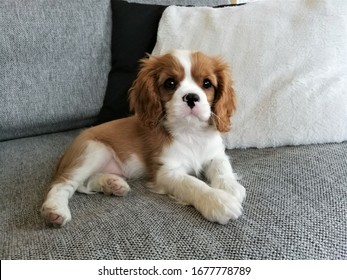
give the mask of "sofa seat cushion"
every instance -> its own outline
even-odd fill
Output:
[[[2,222],[0,229],[0,259],[7,259],[347,259],[347,218],[346,214],[347,180],[347,143],[261,149],[235,150],[228,150],[235,171],[240,177],[240,182],[247,188],[247,196],[244,206],[244,214],[239,220],[223,225],[207,222],[193,207],[177,204],[167,196],[151,193],[144,186],[144,180],[129,182],[133,190],[125,197],[114,197],[101,194],[89,195],[76,193],[70,202],[73,219],[65,228],[53,228],[46,225],[39,212],[55,163],[60,155],[79,131],[67,132],[8,141],[0,143],[0,161],[2,165],[0,175],[0,218]]]

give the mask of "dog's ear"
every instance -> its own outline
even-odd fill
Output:
[[[217,86],[216,93],[214,101],[212,108],[214,115],[214,122],[218,131],[223,132],[227,132],[231,129],[231,124],[230,117],[234,112],[236,108],[236,100],[234,90],[233,88],[228,65],[223,62],[220,58],[215,58],[215,74],[217,77]]]
[[[129,91],[129,97],[130,109],[135,112],[135,113],[143,123],[146,126],[153,128],[157,126],[159,122],[163,115],[163,111],[162,104],[160,99],[158,86],[157,83],[157,75],[158,67],[156,67],[156,57],[150,56],[149,57],[141,60],[141,67],[136,79],[133,83]]]

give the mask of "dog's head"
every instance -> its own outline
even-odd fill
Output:
[[[170,127],[179,126],[197,126],[215,125],[218,131],[223,132],[229,131],[230,127],[230,118],[235,109],[235,97],[227,65],[220,58],[207,56],[200,52],[194,52],[177,50],[160,56],[149,56],[148,58],[141,60],[141,68],[137,77],[130,90],[130,104],[131,108],[145,125],[152,127],[156,126],[162,121]]]

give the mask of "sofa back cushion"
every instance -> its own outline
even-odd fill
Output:
[[[71,1],[53,0],[42,1],[32,0],[23,1],[19,0],[10,1],[0,0],[0,141],[15,138],[76,128],[92,124],[95,120],[102,104],[107,82],[107,76],[110,69],[111,18],[110,0],[77,0]]]

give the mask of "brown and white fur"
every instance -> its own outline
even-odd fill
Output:
[[[85,193],[101,192],[118,196],[124,196],[131,190],[126,180],[146,176],[149,188],[154,192],[169,195],[181,203],[192,205],[209,221],[225,224],[231,219],[237,219],[242,213],[242,203],[245,197],[245,189],[237,181],[227,157],[220,133],[230,131],[230,117],[235,109],[235,98],[227,65],[219,58],[207,56],[199,52],[177,50],[160,56],[152,56],[141,61],[141,69],[129,92],[130,104],[135,116],[113,121],[87,129],[76,138],[67,150],[60,161],[41,211],[47,222],[57,225],[65,225],[71,218],[68,201],[76,190]],[[197,178],[203,172],[209,184]]]

